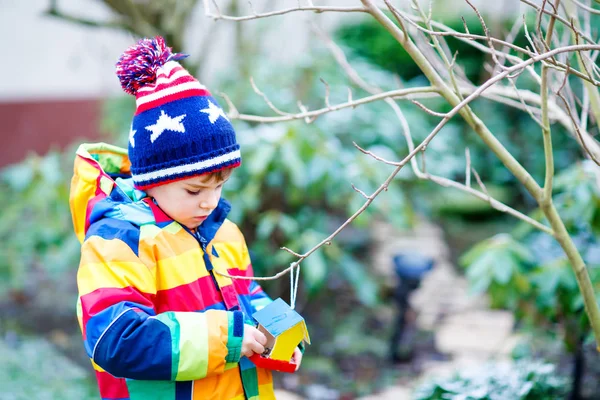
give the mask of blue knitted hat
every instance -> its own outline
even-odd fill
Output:
[[[117,63],[117,73],[124,91],[136,96],[136,110],[130,130],[128,152],[132,164],[131,169],[135,186],[141,190],[193,176],[211,173],[228,168],[238,167],[241,162],[240,148],[236,141],[234,130],[227,117],[209,91],[176,61],[186,56],[172,53],[162,37],[152,39],[143,39],[123,53]]]

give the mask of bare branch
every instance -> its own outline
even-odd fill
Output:
[[[491,51],[490,53],[497,67],[501,69],[505,69],[506,68],[498,59],[496,55],[496,50],[493,45],[491,38],[490,32],[480,12],[469,0],[464,1],[473,9],[477,16],[479,20],[485,34],[486,40]]]
[[[513,79],[509,78],[508,81],[514,90],[519,100],[523,106],[523,108],[537,124],[541,126],[542,122],[535,116],[532,109],[525,101],[521,93],[517,88],[515,83]],[[538,111],[541,115],[542,111],[537,109],[536,109],[536,111]]]
[[[303,256],[293,251],[286,247],[281,247],[281,250],[283,250],[288,252],[296,257],[300,258],[303,257]]]
[[[442,113],[436,112],[428,108],[417,100],[411,99],[411,102],[416,105],[424,111],[431,115],[443,118],[446,117],[447,114],[446,113]]]
[[[250,77],[250,82],[254,91],[263,98],[267,105],[276,113],[282,116],[290,116],[290,114],[279,110],[274,105],[263,92],[259,90],[254,81],[253,77]],[[241,117],[238,113],[238,118],[242,119],[241,118]]]
[[[215,0],[213,0],[213,4],[217,10],[216,15],[210,11],[210,7],[207,0],[203,0],[204,4],[205,16],[206,16],[215,20],[241,21],[245,21],[264,18],[296,12],[305,12],[305,11],[318,13],[329,12],[344,12],[348,13],[361,12],[361,13],[366,12],[365,7],[342,7],[320,6],[301,6],[263,13],[256,13],[253,9],[254,15],[236,16],[223,15],[218,8]]]
[[[329,84],[322,78],[320,78],[320,80],[325,86],[326,91],[325,96],[325,103],[327,108],[330,109],[331,107],[329,100],[330,90]]]
[[[430,177],[425,178],[445,187],[452,187],[461,190],[477,197],[484,201],[488,201],[493,208],[513,216],[550,235],[554,236],[553,230],[547,226],[542,224],[538,221],[514,209],[491,197],[487,194],[479,191],[455,181],[446,178],[433,175],[428,176]]]
[[[461,16],[461,20],[462,20],[465,31],[466,34],[470,35],[470,30],[469,32],[468,26],[464,17]]]
[[[530,56],[534,55],[534,53],[513,43],[490,36],[489,38],[485,36],[468,33],[461,33],[437,21],[431,21],[431,25],[442,30],[440,31],[434,31],[421,26],[416,23],[415,21],[424,22],[423,18],[409,16],[401,11],[395,9],[399,16],[405,21],[419,30],[433,36],[450,36],[458,39],[481,40],[489,40],[493,43],[500,44],[519,52]],[[502,51],[495,50],[496,53],[504,55]]]
[[[582,134],[581,129],[575,118],[575,116],[570,105],[562,92],[564,88],[567,81],[567,75],[566,73],[563,82],[559,88],[556,93],[559,98],[563,101],[564,106],[571,121],[574,129],[577,135],[579,141],[584,149],[586,154],[593,160],[593,162],[600,166],[600,161],[589,148]]]
[[[552,191],[554,172],[554,163],[549,116],[548,109],[548,69],[547,65],[542,65],[541,75],[542,81],[540,91],[542,118],[542,127],[543,141],[545,160],[545,178],[541,203],[552,202]],[[549,49],[554,28],[555,18],[553,13],[550,18],[544,43],[547,49]],[[555,0],[553,7],[555,11],[560,3],[560,0]],[[564,75],[566,83],[569,73],[567,63],[567,70]],[[543,1],[542,10],[547,1]],[[541,21],[541,11],[539,18]],[[541,28],[540,30],[540,38],[541,36]]]
[[[359,193],[366,199],[368,199],[371,197],[367,195],[363,192],[363,191],[359,189],[353,184],[352,183],[352,188]]]
[[[235,119],[239,117],[239,112],[235,106],[232,102],[228,95],[222,92],[218,92],[218,96],[219,95],[224,98],[227,104],[229,109],[228,116],[231,119]]]
[[[364,90],[372,94],[379,94],[383,92],[381,88],[376,87],[369,84],[363,80],[349,63],[345,55],[339,46],[337,46],[329,36],[315,24],[313,24],[313,30],[321,37],[331,52],[334,58],[352,82]],[[393,110],[401,125],[403,134],[407,142],[409,150],[411,152],[414,148],[414,144],[408,123],[397,103],[391,98],[385,98],[384,100]],[[411,159],[411,167],[414,173],[418,176],[421,174],[418,167],[416,160]]]
[[[557,14],[545,9],[540,9],[542,8],[529,0],[520,0],[521,2],[526,4],[538,11],[542,10],[543,13],[553,16],[559,21],[572,30],[577,34],[587,41],[587,42],[591,44],[595,43],[593,39],[579,30],[570,22],[561,16]]]
[[[574,3],[579,7],[584,10],[592,14],[596,15],[600,15],[600,10],[587,6],[584,4],[576,0],[570,0]]]
[[[468,147],[466,147],[465,150],[466,163],[466,167],[465,176],[466,176],[465,181],[465,186],[470,187],[471,187],[471,164],[470,151]]]
[[[307,112],[308,114],[308,110],[300,100],[298,100],[297,103],[298,106],[301,111],[306,114]],[[318,117],[312,117],[306,116],[305,118],[304,116],[305,123],[309,124],[313,122]]]
[[[49,9],[44,12],[45,15],[61,19],[69,22],[91,27],[107,28],[118,29],[122,29],[129,30],[131,29],[126,22],[121,20],[111,21],[102,21],[89,19],[76,16],[64,13],[63,11],[59,10],[58,6],[57,1],[51,1]]]
[[[277,117],[266,117],[242,114],[241,113],[237,119],[241,120],[267,123],[271,123],[289,121],[297,119],[314,118],[327,113],[340,110],[345,108],[354,107],[371,102],[388,98],[392,99],[396,98],[411,97],[416,94],[426,94],[437,93],[437,90],[432,87],[419,87],[415,88],[401,89],[380,93],[350,102],[343,103],[326,108],[294,114],[284,113],[284,115]]]
[[[486,187],[483,183],[479,175],[476,170],[473,167],[471,170],[477,181],[479,185],[486,197],[486,199],[490,204],[493,208],[495,206],[492,202],[492,198],[489,194]],[[504,212],[507,210],[500,210]]]
[[[353,144],[357,149],[363,153],[372,157],[377,160],[389,165],[395,166],[399,166],[403,162],[396,162],[387,160],[375,154],[370,151],[364,149],[357,144],[357,143],[353,142]]]

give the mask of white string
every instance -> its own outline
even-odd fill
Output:
[[[290,273],[290,303],[291,309],[295,309],[295,305],[298,287],[300,270],[300,264],[297,264],[296,269],[296,274],[294,277],[294,269],[292,266]]]

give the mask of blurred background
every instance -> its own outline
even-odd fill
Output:
[[[333,38],[365,81],[383,88],[427,86],[427,79],[388,33],[365,14],[297,13],[240,23],[206,18],[201,1],[0,0],[0,33],[4,63],[0,63],[0,269],[0,399],[98,399],[91,367],[83,349],[75,312],[78,247],[67,202],[75,148],[84,141],[104,141],[125,147],[135,100],[122,92],[113,68],[118,56],[141,36],[163,35],[175,51],[191,54],[184,65],[215,93],[226,93],[242,114],[274,115],[252,88],[250,77],[278,108],[296,113],[298,99],[311,109],[323,107],[325,90],[319,78],[329,83],[331,104],[347,101],[348,79],[312,27],[313,21]],[[307,321],[313,345],[308,348],[299,373],[275,377],[280,399],[442,399],[441,394],[452,390],[471,395],[472,399],[534,399],[599,398],[600,366],[576,282],[564,253],[553,239],[465,193],[420,180],[406,167],[374,203],[329,245],[316,252],[303,263],[297,308]],[[371,194],[393,170],[356,150],[352,141],[388,159],[399,160],[409,151],[393,111],[380,102],[324,115],[313,123],[253,124],[234,120],[243,154],[243,164],[223,192],[234,205],[231,219],[240,225],[248,241],[257,275],[273,275],[294,260],[280,246],[304,253],[342,224],[365,200],[351,188],[351,183]],[[556,170],[555,203],[586,262],[595,287],[600,286],[600,248],[597,232],[600,227],[600,196],[597,167],[586,162],[576,141],[559,126],[553,125]],[[463,121],[455,117],[427,148],[429,172],[460,181],[465,179],[465,147],[469,147],[472,162],[492,196],[527,214],[540,216],[535,202]],[[541,183],[545,174],[541,130],[527,113],[483,98],[471,106],[521,164]],[[476,2],[493,34],[505,35],[527,9],[516,0],[488,2]],[[476,15],[462,0],[433,2],[433,18],[462,32],[462,16],[473,33],[484,34]],[[472,83],[481,83],[491,75],[482,67],[489,57],[465,43],[448,39],[449,48],[459,51],[459,63]],[[401,106],[415,139],[420,142],[440,120],[405,101]],[[246,0],[218,1],[222,12],[231,15],[251,14]],[[270,296],[289,300],[289,278],[264,283]],[[259,12],[294,6],[295,2],[263,0],[252,2]],[[427,105],[442,112],[451,110],[444,101],[432,99]],[[355,1],[316,2],[329,5],[355,6]],[[527,45],[522,29],[514,42]],[[353,86],[355,99],[366,93]],[[505,397],[485,397],[502,392]],[[139,7],[146,6],[140,20]]]

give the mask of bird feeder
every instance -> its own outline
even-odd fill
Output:
[[[283,300],[279,298],[252,315],[258,324],[257,329],[263,333],[267,338],[267,343],[265,346],[265,351],[261,354],[255,354],[249,359],[259,367],[274,370],[291,373],[295,372],[297,366],[292,360],[295,349],[300,343],[306,342],[310,345],[310,340],[306,324],[303,318]]]

